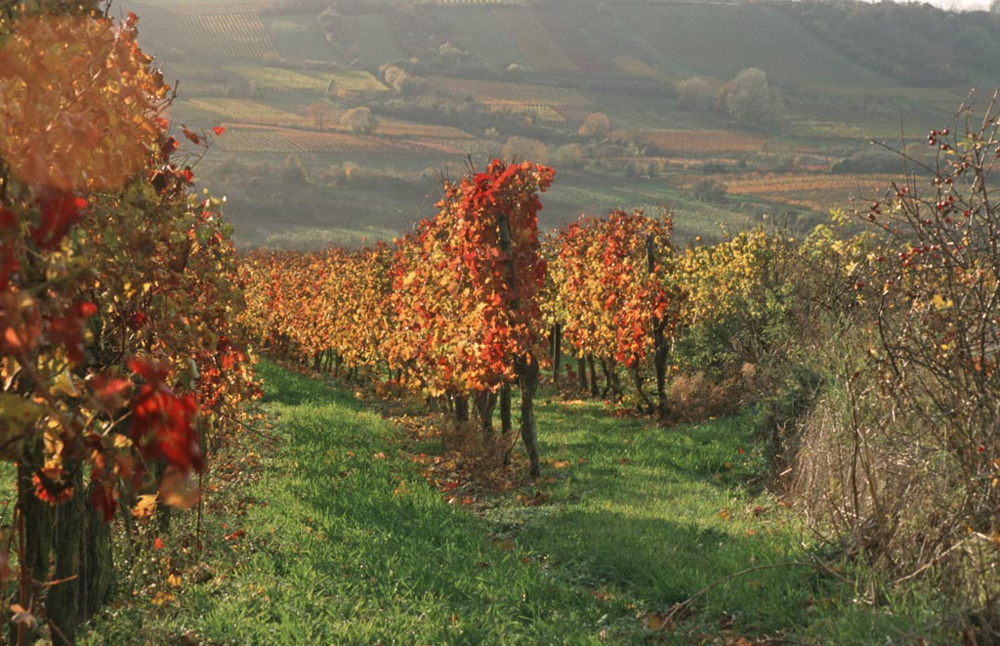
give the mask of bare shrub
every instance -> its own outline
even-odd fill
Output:
[[[743,403],[744,385],[738,375],[724,378],[709,377],[703,372],[696,372],[692,374],[679,374],[672,379],[668,401],[670,413],[668,421],[674,423],[692,423],[711,418],[735,414]]]
[[[924,167],[858,214],[877,232],[876,246],[851,277],[860,307],[845,319],[846,333],[825,350],[833,382],[803,424],[793,488],[816,529],[873,565],[884,583],[900,583],[931,574],[959,599],[955,608],[975,613],[996,606],[1000,591],[994,569],[1000,565],[1000,387],[1000,210],[992,199],[990,180],[1000,154],[1000,107],[995,96],[982,117],[963,107],[949,129],[931,131],[927,141],[938,155],[931,166],[900,152],[909,168]]]

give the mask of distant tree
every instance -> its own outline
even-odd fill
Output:
[[[515,63],[511,63],[506,69],[506,74],[509,79],[514,82],[523,82],[526,77],[526,70],[522,65]]]
[[[301,161],[297,155],[288,155],[285,160],[280,175],[283,182],[294,184],[304,184],[308,183],[308,177],[304,167]]]
[[[536,163],[546,163],[548,159],[548,149],[545,143],[536,139],[516,136],[509,138],[502,148],[502,154],[506,159],[511,160],[530,161]]]
[[[362,106],[349,109],[343,116],[341,120],[341,126],[353,132],[366,134],[370,133],[375,129],[376,121],[372,112],[368,107]]]
[[[402,93],[407,84],[410,79],[410,75],[402,68],[396,65],[384,65],[381,70],[383,80],[396,91]]]
[[[711,111],[716,105],[717,88],[712,82],[700,77],[694,77],[680,82],[677,86],[678,96],[678,105],[681,109],[693,111]]]
[[[451,66],[458,64],[465,55],[465,51],[446,42],[439,46],[438,51],[438,60],[442,65]]]
[[[324,102],[317,102],[309,105],[305,109],[305,114],[312,122],[315,128],[319,130],[323,130],[326,123],[330,120],[333,115],[333,108],[328,104]]]
[[[693,188],[693,194],[695,198],[701,201],[712,202],[719,202],[725,199],[727,191],[726,186],[713,178],[708,177],[699,181]]]
[[[731,116],[740,121],[752,124],[765,124],[773,121],[775,114],[775,102],[772,91],[768,83],[765,72],[757,68],[747,68],[740,72],[725,90],[724,99],[724,104],[727,111]]]
[[[557,169],[563,167],[578,167],[583,164],[584,154],[582,147],[577,144],[566,144],[556,149],[552,156],[552,163]]]
[[[588,136],[598,138],[605,138],[611,133],[610,121],[608,115],[603,112],[588,114],[579,129],[578,133],[583,136]]]

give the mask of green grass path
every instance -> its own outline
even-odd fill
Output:
[[[752,498],[740,487],[764,466],[762,457],[751,449],[751,420],[745,417],[670,430],[612,417],[591,404],[543,403],[539,417],[542,454],[550,461],[544,470],[546,503],[525,507],[512,496],[481,515],[445,502],[402,454],[393,426],[343,392],[263,362],[266,410],[282,440],[276,453],[263,450],[263,473],[258,481],[224,495],[244,501],[243,516],[206,516],[208,581],[197,582],[191,567],[182,571],[183,584],[155,601],[156,584],[135,585],[134,598],[102,615],[83,643],[216,644],[412,644],[417,645],[478,644],[725,643],[720,635],[794,634],[808,643],[867,643],[875,624],[841,607],[850,592],[834,594],[832,580],[807,569],[785,568],[755,573],[718,587],[698,602],[694,615],[672,632],[647,630],[642,617],[668,608],[716,579],[751,566],[805,559],[798,531],[785,510],[765,497]],[[137,568],[172,558],[175,567],[184,560],[186,521],[175,523],[163,551],[149,551]],[[873,618],[883,629],[906,617]]]

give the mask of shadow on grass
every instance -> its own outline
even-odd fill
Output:
[[[545,554],[556,577],[571,580],[589,589],[612,589],[628,596],[641,607],[665,611],[673,604],[685,600],[712,582],[757,565],[800,562],[808,562],[808,555],[790,545],[777,545],[701,524],[606,510],[592,511],[571,509],[561,512],[536,516],[525,524],[518,540],[522,546]],[[808,568],[791,566],[747,574],[717,588],[701,602],[708,614],[738,613],[749,619],[746,628],[766,631],[805,623],[810,599],[820,597],[836,583],[833,579]]]
[[[661,428],[646,419],[625,419],[612,417],[595,405],[575,409],[562,404],[551,404],[541,407],[539,417],[539,440],[543,455],[586,460],[597,466],[590,473],[618,487],[621,473],[620,460],[624,460],[630,468],[643,467],[655,470],[664,478],[664,485],[679,481],[704,483],[721,490],[734,488],[760,477],[766,470],[766,463],[753,436],[755,412],[749,410],[734,418],[707,421],[700,424]]]

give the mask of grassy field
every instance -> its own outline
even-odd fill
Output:
[[[249,82],[253,82],[258,90],[273,92],[310,92],[324,95],[331,87],[335,91],[360,92],[382,92],[388,89],[367,71],[353,70],[330,72],[299,72],[291,70],[259,66],[239,65],[224,68]]]
[[[453,504],[425,482],[414,464],[444,450],[439,439],[413,440],[351,395],[264,362],[259,368],[265,383],[264,411],[274,428],[214,457],[216,469],[209,482],[201,559],[193,549],[193,513],[180,516],[154,549],[155,526],[143,529],[144,545],[133,560],[118,565],[128,571],[117,603],[97,618],[80,644],[224,644],[753,644],[749,639],[776,638],[771,643],[842,644],[909,643],[925,619],[921,604],[892,601],[879,612],[851,604],[852,590],[837,586],[836,576],[782,563],[811,561],[795,517],[776,500],[752,487],[765,459],[753,446],[753,415],[664,430],[643,422],[612,417],[596,403],[545,401],[540,408],[541,448],[546,461],[541,481],[494,498],[459,489],[461,496],[477,497],[473,506]],[[772,565],[718,585],[694,603],[692,615],[665,626],[663,613],[713,582],[746,569]]]

